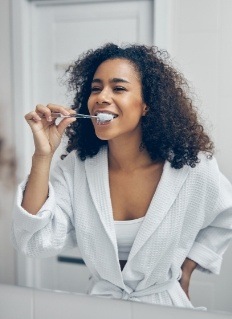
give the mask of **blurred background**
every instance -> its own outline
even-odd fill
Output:
[[[232,97],[232,0],[226,0],[101,0],[72,0],[42,0],[38,1],[20,0],[0,0],[0,7],[0,166],[0,283],[58,290],[85,292],[85,286],[89,274],[77,250],[68,252],[58,257],[37,260],[25,257],[15,252],[10,241],[10,230],[13,204],[16,186],[29,172],[33,147],[32,139],[29,128],[24,120],[24,115],[35,107],[39,103],[45,104],[52,103],[70,105],[73,96],[67,92],[65,85],[64,71],[84,50],[97,47],[105,42],[153,44],[169,52],[176,67],[183,72],[197,96],[195,100],[204,123],[216,146],[216,157],[222,171],[232,183],[232,146],[231,131],[232,109],[231,105]],[[209,310],[217,310],[232,311],[231,295],[232,291],[232,250],[231,245],[225,256],[220,276],[195,273],[191,287],[191,295],[194,305],[206,305]]]

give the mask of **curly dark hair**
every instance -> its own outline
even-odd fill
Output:
[[[206,152],[210,158],[213,154],[213,143],[205,132],[203,127],[199,122],[197,112],[189,95],[189,86],[184,76],[173,67],[168,54],[165,50],[159,50],[156,46],[134,45],[130,45],[120,46],[112,43],[108,43],[103,46],[95,50],[90,50],[85,53],[72,65],[68,68],[67,72],[69,76],[68,84],[70,89],[75,91],[74,103],[71,107],[80,113],[89,114],[87,104],[91,91],[91,83],[96,70],[101,63],[107,60],[119,58],[129,60],[138,72],[140,76],[142,88],[142,98],[148,108],[148,112],[141,118],[142,132],[142,144],[148,152],[152,160],[157,161],[161,161],[168,160],[174,168],[179,169],[185,165],[195,167],[199,160],[198,155],[200,151]],[[81,160],[95,156],[104,145],[107,145],[107,141],[101,140],[95,135],[94,128],[91,121],[77,121],[67,128],[66,133],[69,139],[66,151],[69,152],[76,150]]]

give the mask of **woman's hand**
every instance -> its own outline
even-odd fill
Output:
[[[182,275],[180,280],[180,284],[182,288],[186,294],[189,299],[190,299],[189,294],[189,289],[190,279],[193,272],[197,266],[197,263],[192,260],[188,258],[187,257],[182,265],[181,270],[182,268]]]
[[[64,115],[74,114],[76,112],[73,110],[64,108],[64,107],[52,104],[48,104],[47,106],[37,105],[35,110],[25,115],[26,120],[30,126],[33,134],[35,147],[35,155],[42,156],[52,156],[59,145],[61,141],[61,138],[67,126],[76,120],[75,118],[63,118],[57,126],[55,122],[56,119],[52,118],[51,115],[52,112],[58,112]]]

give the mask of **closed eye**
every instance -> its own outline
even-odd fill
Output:
[[[113,91],[119,92],[123,91],[127,91],[128,90],[124,87],[120,86],[117,86],[113,88]],[[102,89],[102,88],[94,86],[95,87],[91,87],[91,92],[96,93],[101,91]]]
[[[114,86],[114,91],[119,91],[117,92],[123,91],[127,91],[125,87],[117,86],[115,88]]]
[[[99,87],[91,87],[91,92],[97,92],[101,91],[101,88]]]

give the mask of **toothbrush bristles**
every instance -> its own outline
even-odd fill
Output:
[[[101,122],[104,122],[113,120],[114,117],[113,114],[105,113],[99,113],[97,116],[97,120]]]

